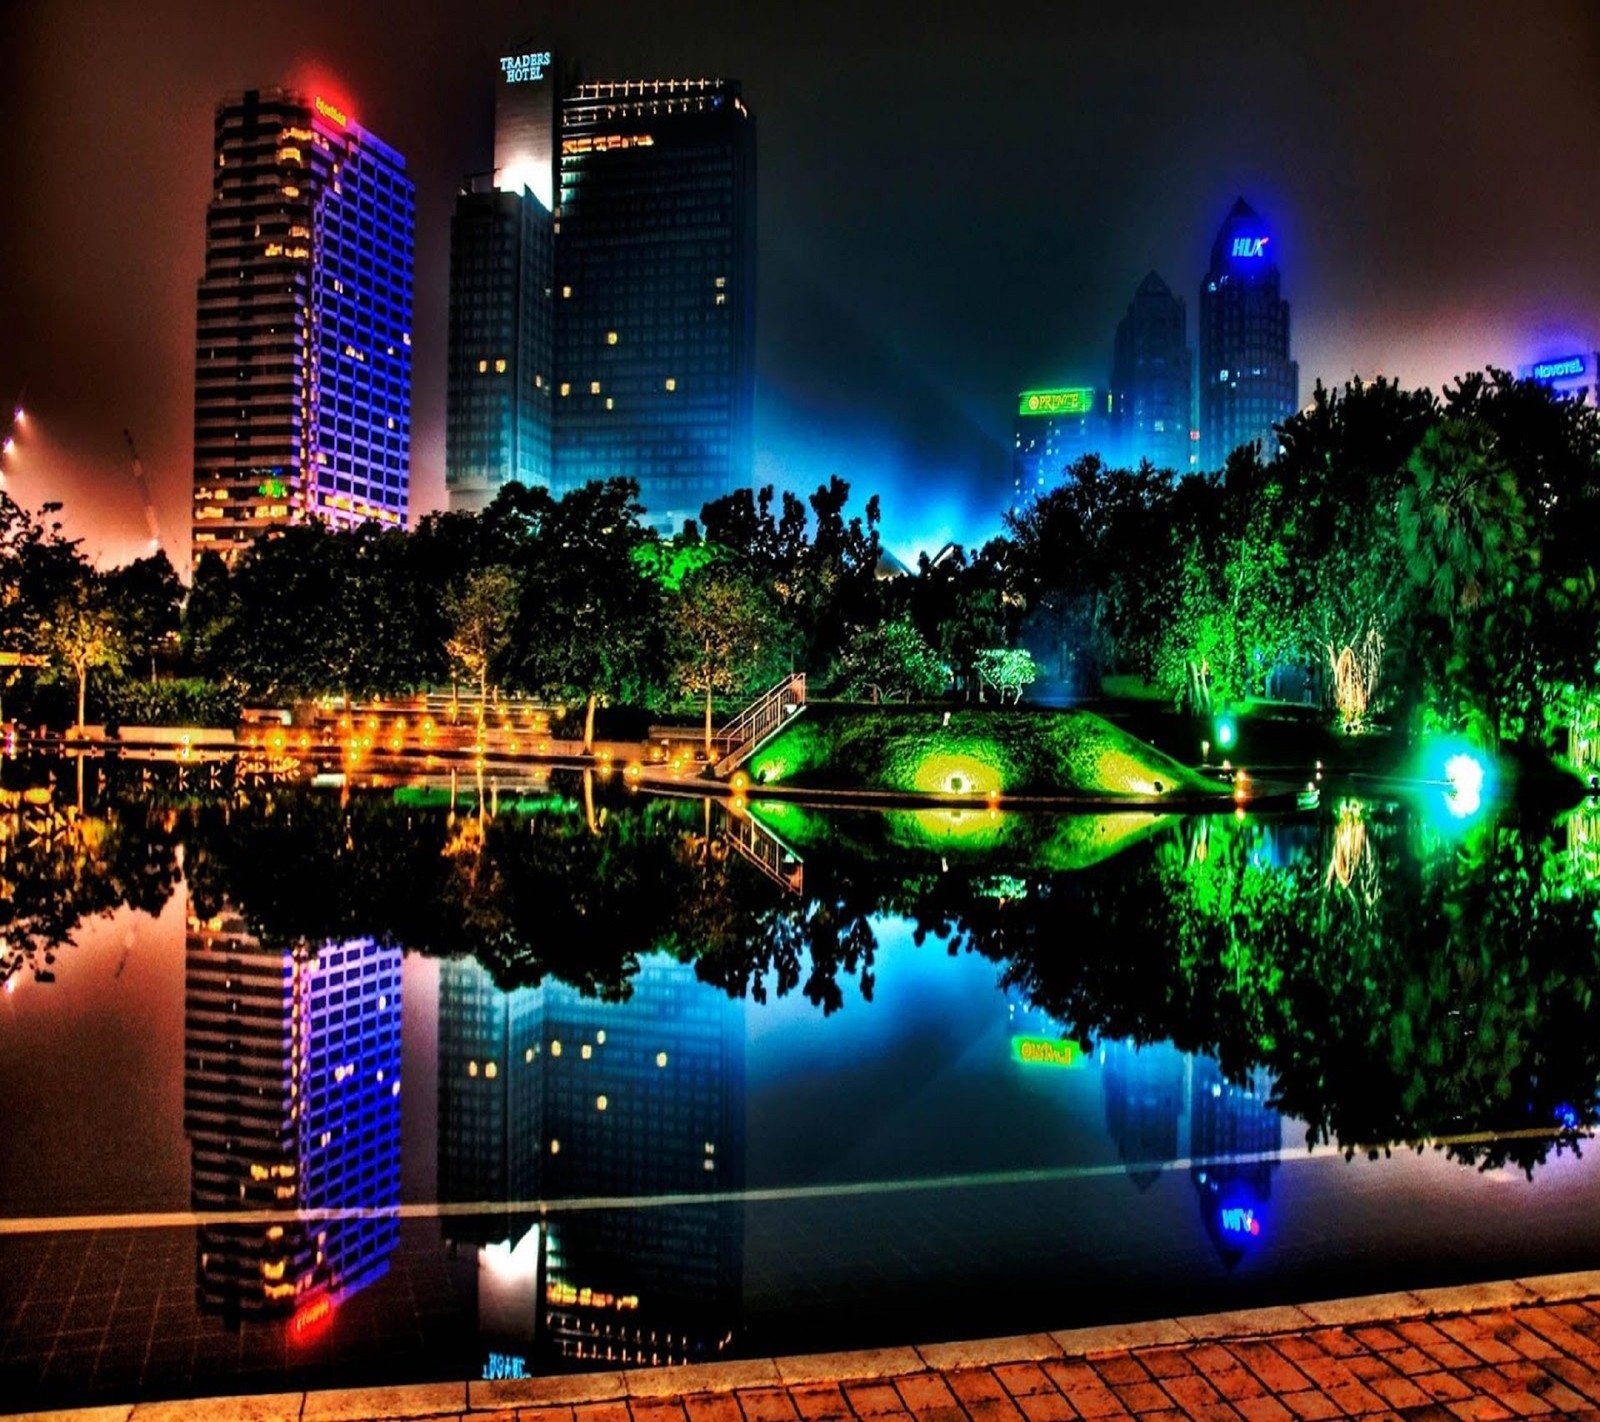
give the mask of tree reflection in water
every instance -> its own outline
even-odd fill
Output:
[[[177,882],[177,844],[198,914],[240,905],[265,943],[371,938],[435,956],[473,956],[506,988],[556,979],[598,998],[624,1000],[643,955],[667,950],[723,991],[756,999],[799,992],[826,1013],[841,1009],[848,984],[872,998],[879,918],[907,919],[918,941],[993,959],[1001,978],[1083,1041],[1164,1042],[1216,1060],[1229,1082],[1272,1078],[1272,1105],[1351,1153],[1438,1141],[1463,1163],[1533,1167],[1595,1122],[1600,1069],[1600,880],[1594,872],[1600,823],[1592,809],[1562,823],[1487,819],[1448,832],[1406,805],[1344,802],[1317,819],[1024,816],[976,807],[970,812],[820,813],[765,801],[755,813],[805,864],[803,892],[788,891],[731,848],[722,802],[644,796],[559,775],[537,787],[465,786],[337,793],[281,785],[197,794],[145,772],[145,784],[110,776],[81,813],[42,781],[0,804],[0,919],[9,973],[39,969],[84,918],[123,903],[156,913]]]

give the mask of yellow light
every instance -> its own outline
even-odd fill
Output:
[[[605,1095],[601,1095],[596,1098],[596,1110],[603,1112],[608,1109],[608,1099]]]

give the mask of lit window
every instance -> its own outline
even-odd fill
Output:
[[[558,1058],[562,1053],[562,1043],[557,1039],[552,1041],[551,1046],[551,1055]]]
[[[584,1044],[581,1048],[580,1054],[583,1060],[589,1060],[592,1056],[592,1047],[588,1044]]]
[[[572,289],[570,285],[562,285],[562,296],[564,299],[572,297]]]
[[[608,411],[614,409],[614,399],[611,397],[606,397],[605,406]]]
[[[726,296],[725,292],[718,291],[715,297],[715,304],[719,306],[725,305],[726,301]]]
[[[559,392],[562,397],[566,397],[570,395],[571,387],[570,382],[562,382],[559,388]]]
[[[715,287],[719,290],[725,289],[726,285],[726,276],[719,276],[715,278]]]
[[[608,1099],[605,1095],[601,1095],[596,1098],[596,1110],[602,1112],[608,1109]]]
[[[536,388],[543,389],[544,385],[542,374],[536,373],[535,380]]]
[[[597,1044],[603,1045],[606,1040],[606,1033],[602,1028],[595,1033],[595,1040]]]
[[[473,1060],[468,1062],[467,1069],[467,1074],[471,1077],[475,1078],[478,1074],[478,1066],[477,1061]]]
[[[668,1062],[668,1054],[664,1051],[660,1051],[656,1057],[656,1065],[660,1068],[665,1068]]]
[[[487,359],[481,359],[478,363],[478,373],[487,373]]]
[[[497,1063],[491,1061],[485,1064],[484,1073],[487,1079],[496,1079],[498,1072]]]
[[[672,377],[668,377],[665,381],[665,388],[667,392],[674,392],[677,387],[676,379]]]
[[[552,1155],[559,1154],[561,1148],[561,1144],[559,1140],[553,1138],[550,1143],[550,1152]]]
[[[496,373],[505,373],[507,368],[507,361],[503,358],[497,358],[495,362],[495,367]]]
[[[590,393],[593,395],[599,395],[601,392],[601,383],[598,381],[592,381],[590,384]]]
[[[532,1063],[534,1056],[534,1049],[530,1047],[525,1050],[525,1063]]]

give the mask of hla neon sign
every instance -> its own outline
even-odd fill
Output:
[[[1231,256],[1235,258],[1260,258],[1266,256],[1266,248],[1271,238],[1264,236],[1259,237],[1237,237],[1232,240]]]
[[[1584,375],[1586,367],[1584,356],[1578,355],[1534,364],[1533,371],[1534,378],[1540,380],[1549,380]]]
[[[500,62],[506,82],[511,84],[538,81],[544,77],[544,71],[552,63],[552,53],[547,51],[500,57]]]

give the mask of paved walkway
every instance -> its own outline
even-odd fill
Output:
[[[32,1417],[119,1422],[369,1422],[373,1419],[459,1418],[467,1422],[1064,1422],[1132,1416],[1147,1422],[1284,1422],[1344,1417],[1439,1419],[1566,1415],[1600,1418],[1600,1273],[1582,1273],[965,1343],[512,1381],[444,1384],[116,1406]]]

